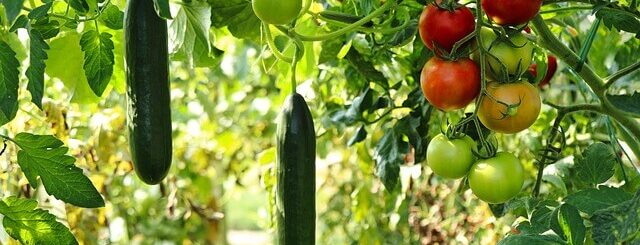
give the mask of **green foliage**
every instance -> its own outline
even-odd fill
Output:
[[[13,22],[19,14],[21,11],[24,1],[25,0],[0,0],[0,5],[1,3],[4,7],[4,11],[6,12],[6,17],[9,23],[13,23]]]
[[[84,53],[84,63],[83,67],[90,86],[93,92],[100,97],[103,93],[110,81],[113,73],[114,55],[114,45],[111,39],[112,35],[108,33],[100,33],[94,30],[90,30],[82,34],[80,44]]]
[[[634,93],[630,95],[608,95],[608,100],[620,109],[625,111],[637,118],[640,118],[640,93]]]
[[[108,5],[103,11],[99,18],[100,21],[106,26],[114,30],[121,30],[123,27],[123,22],[124,14],[117,6],[113,5]]]
[[[607,208],[621,203],[627,201],[632,198],[632,195],[620,189],[604,186],[597,188],[590,188],[578,191],[569,195],[565,198],[565,202],[574,206],[579,210],[589,215],[593,215],[593,213],[599,210]]]
[[[613,176],[614,172],[613,168],[616,161],[615,154],[610,147],[603,143],[596,143],[589,146],[576,161],[576,174],[580,181],[591,184],[599,184],[604,182]]]
[[[590,220],[594,223],[593,230],[593,235],[594,241],[598,244],[608,244],[627,243],[634,244],[640,242],[640,191],[638,191],[633,199],[605,209],[600,210],[594,213]]]
[[[16,54],[9,45],[4,41],[0,39],[0,125],[3,125],[11,121],[16,115],[18,108],[18,96],[19,68],[19,62],[16,58]]]
[[[78,168],[74,166],[75,158],[67,155],[68,148],[63,146],[63,142],[53,136],[47,135],[34,135],[26,133],[21,133],[16,136],[14,140],[17,146],[21,149],[18,153],[18,163],[32,187],[38,186],[38,176],[48,193],[66,202],[80,207],[93,208],[104,206],[104,201],[89,179],[84,175],[82,169]]]
[[[21,199],[14,197],[8,197],[0,201],[0,212],[3,216],[3,223],[4,229],[10,236],[24,244],[78,244],[78,243],[68,228],[56,220],[56,217],[44,210],[37,208],[37,200]]]
[[[42,100],[44,92],[44,84],[45,62],[48,57],[46,51],[50,48],[38,30],[32,30],[29,34],[30,38],[30,65],[26,71],[26,75],[29,80],[28,87],[27,87],[32,97],[32,102],[38,106],[38,108],[42,109]]]

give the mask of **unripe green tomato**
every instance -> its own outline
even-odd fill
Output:
[[[290,23],[297,18],[302,8],[302,0],[252,0],[252,4],[253,10],[257,17],[268,24],[281,25],[289,24]]]
[[[480,32],[480,37],[483,43],[483,47],[490,53],[485,56],[487,66],[486,67],[488,74],[494,79],[501,81],[506,77],[504,72],[507,72],[508,78],[515,79],[521,76],[526,71],[527,71],[532,61],[533,51],[534,46],[524,35],[519,33],[510,35],[509,39],[513,44],[513,45],[506,41],[496,40],[497,36],[490,28],[483,27]]]
[[[468,135],[458,139],[448,139],[444,134],[439,134],[431,140],[427,149],[427,162],[435,174],[447,178],[460,178],[466,175],[475,160],[472,150],[476,147],[472,139]]]
[[[494,204],[499,203],[504,203],[517,195],[521,190],[524,180],[524,170],[520,160],[511,153],[505,152],[498,152],[495,157],[487,159],[481,159],[472,166],[468,176],[469,184],[472,191],[477,197],[486,202]]]

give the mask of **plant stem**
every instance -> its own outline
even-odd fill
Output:
[[[605,87],[608,88],[619,79],[627,75],[640,69],[640,61],[637,62],[627,67],[620,70],[608,77],[604,79],[605,81]]]
[[[297,84],[296,71],[297,64],[299,59],[298,54],[298,49],[297,45],[294,49],[294,53],[291,65],[291,73],[292,71],[291,78],[291,92],[292,94],[296,93]]]
[[[289,57],[287,57],[277,49],[277,47],[274,42],[271,33],[269,25],[265,23],[263,23],[262,27],[265,33],[265,38],[270,49],[276,57],[277,58],[284,61],[288,63],[292,63],[293,59]]]
[[[3,140],[9,141],[17,145],[17,142],[12,138],[5,135],[0,134],[0,138],[5,139]]]
[[[566,7],[553,9],[541,11],[540,10],[539,14],[546,14],[560,12],[572,11],[587,10],[592,10],[593,8],[593,6],[569,6],[571,7]]]
[[[356,29],[368,22],[384,13],[394,5],[396,1],[394,0],[389,0],[378,9],[356,22],[345,27],[341,29],[327,34],[315,36],[308,36],[297,33],[294,29],[290,30],[291,34],[288,34],[298,38],[303,41],[321,41],[333,39],[339,37]]]

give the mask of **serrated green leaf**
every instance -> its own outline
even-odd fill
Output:
[[[18,108],[18,101],[19,67],[20,63],[16,57],[16,53],[12,49],[6,42],[0,40],[0,126],[10,122],[16,115]]]
[[[44,17],[47,16],[48,12],[51,8],[53,4],[52,2],[49,2],[35,8],[30,11],[28,15],[29,19],[39,19]]]
[[[380,85],[384,88],[389,88],[388,81],[382,72],[378,71],[371,62],[367,61],[364,56],[355,49],[351,48],[345,57],[350,63],[358,72],[369,80],[373,81]]]
[[[605,209],[597,211],[594,214],[590,219],[593,224],[592,232],[594,241],[598,244],[610,245],[617,244],[640,244],[640,191],[638,191],[633,199]]]
[[[640,93],[635,93],[631,95],[607,95],[607,99],[616,107],[619,109],[629,113],[635,117],[640,118]]]
[[[85,0],[65,0],[69,5],[72,8],[81,14],[86,14],[90,9],[90,7],[87,1]]]
[[[219,53],[212,53],[213,48],[210,39],[209,29],[211,25],[211,10],[209,5],[203,1],[194,1],[182,5],[170,27],[170,33],[169,35],[173,45],[170,48],[170,52],[174,59],[179,59],[186,60],[190,65],[198,67],[208,67],[216,64],[216,57]]]
[[[542,235],[524,234],[522,235],[511,235],[500,241],[497,245],[533,245],[531,244],[540,245],[562,245],[567,243],[555,235]]]
[[[261,22],[254,13],[250,1],[242,0],[208,0],[208,1],[212,8],[212,13],[211,17],[212,25],[217,28],[227,27],[233,36],[243,39],[249,39],[259,43],[260,37],[260,28]]]
[[[599,142],[589,146],[583,151],[582,155],[576,158],[575,168],[578,179],[580,181],[592,184],[599,184],[604,182],[613,176],[614,172],[613,168],[616,160],[615,155],[611,147],[603,143]]]
[[[45,18],[37,20],[37,21],[31,25],[32,29],[35,29],[39,31],[44,39],[50,39],[57,36],[60,31],[60,23],[56,20],[50,20],[46,18]]]
[[[154,0],[154,7],[159,16],[165,19],[172,19],[171,13],[170,11],[169,0]]]
[[[632,195],[620,189],[604,186],[602,186],[597,189],[593,188],[585,189],[569,195],[565,198],[565,202],[575,206],[577,209],[590,215],[599,210],[604,209],[632,199]]]
[[[42,111],[42,100],[44,92],[44,74],[46,66],[45,62],[48,57],[46,51],[49,47],[38,30],[32,30],[29,32],[30,40],[30,65],[26,71],[26,75],[29,80],[27,88],[32,97],[32,102],[38,106]]]
[[[569,244],[576,245],[580,245],[584,244],[585,236],[586,232],[586,228],[578,210],[573,206],[567,203],[563,204],[554,211],[551,218],[551,227],[555,233],[561,235]]]
[[[614,9],[603,8],[596,12],[596,17],[602,19],[604,25],[610,29],[614,28],[614,27],[618,30],[625,31],[631,33],[636,34],[636,37],[640,37],[640,21],[631,13],[625,11]]]
[[[20,15],[15,21],[11,27],[9,31],[10,32],[14,32],[19,29],[22,28],[27,28],[27,27],[29,23],[29,19],[24,15]]]
[[[71,97],[70,100],[75,103],[86,104],[98,102],[100,98],[93,93],[88,83],[84,72],[78,72],[83,70],[83,55],[80,44],[80,35],[76,32],[67,32],[60,37],[53,40],[49,43],[50,47],[48,54],[49,58],[46,62],[46,67],[45,71],[48,76],[53,78],[57,78],[61,80],[69,91]]]
[[[19,14],[21,11],[23,6],[24,0],[0,0],[0,2],[4,5],[7,18],[9,23],[12,23]]]
[[[0,214],[4,215],[3,219],[3,226],[7,233],[13,238],[24,244],[78,244],[70,230],[62,224],[56,220],[56,217],[44,210],[37,208],[37,201],[28,199],[19,199],[15,197],[8,197],[0,202]]]
[[[99,18],[100,22],[101,22],[106,26],[111,29],[115,30],[119,30],[123,28],[124,14],[118,7],[112,4],[105,8]]]
[[[106,32],[100,33],[94,30],[91,30],[84,33],[80,41],[80,44],[84,53],[84,66],[83,66],[89,85],[96,96],[101,96],[109,83],[110,80],[113,73],[114,59],[114,45],[111,39],[112,35]]]
[[[18,152],[18,164],[32,187],[37,186],[37,178],[40,177],[47,193],[67,203],[86,208],[95,208],[104,206],[104,201],[90,180],[83,174],[83,170],[74,166],[75,159],[67,154],[68,148],[64,147],[62,142],[53,136],[47,135],[36,135],[25,133],[19,133],[14,139],[16,143],[20,148]]]
[[[404,155],[409,152],[409,145],[402,140],[402,135],[394,129],[387,130],[376,146],[374,158],[376,161],[376,175],[380,177],[386,189],[390,192],[395,189],[399,180],[400,167],[404,162]]]

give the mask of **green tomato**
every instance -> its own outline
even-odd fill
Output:
[[[253,10],[257,17],[263,21],[269,24],[280,25],[288,24],[297,18],[302,8],[302,0],[252,0],[252,4]]]
[[[509,37],[510,42],[502,40],[496,40],[497,36],[490,28],[483,27],[479,33],[483,43],[483,46],[490,54],[485,56],[487,73],[494,79],[501,81],[505,78],[513,80],[518,78],[527,70],[532,60],[534,46],[528,40],[524,35],[520,33],[514,34]]]
[[[519,159],[515,157],[512,153],[504,152],[499,152],[492,158],[480,160],[473,165],[468,176],[469,184],[472,191],[477,197],[486,202],[491,203],[503,203],[514,197],[520,192],[524,182],[524,170]]]
[[[426,159],[433,172],[440,176],[447,178],[460,178],[466,175],[475,160],[472,150],[475,146],[475,142],[470,137],[465,135],[463,138],[455,139],[448,139],[444,134],[439,134],[431,140],[427,149]]]

